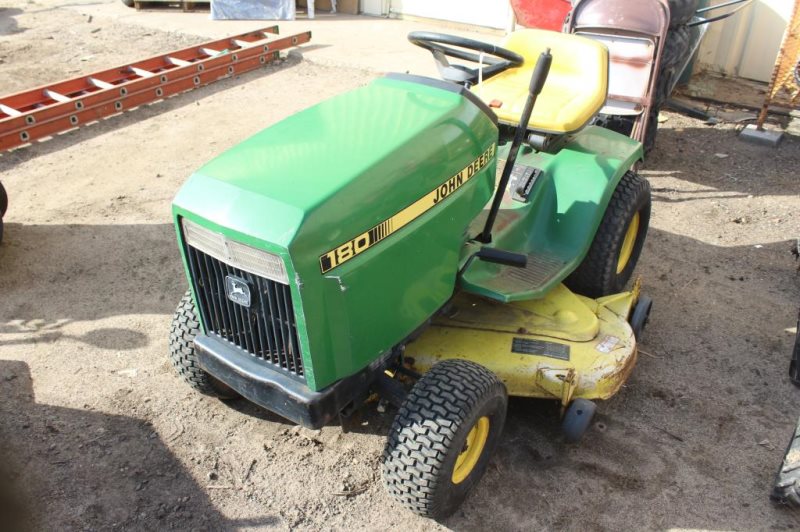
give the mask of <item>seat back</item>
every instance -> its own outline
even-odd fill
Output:
[[[587,124],[602,108],[606,100],[608,89],[608,50],[604,44],[589,38],[543,30],[525,29],[510,34],[502,46],[523,56],[525,62],[519,67],[508,69],[476,85],[472,89],[480,98],[492,107],[501,122],[517,126],[528,95],[531,75],[540,53],[550,47],[553,58],[551,69],[542,91],[538,98],[527,129],[547,134],[562,134],[577,131]]]
[[[650,95],[652,75],[656,59],[656,42],[646,36],[633,36],[619,35],[612,33],[603,33],[599,31],[595,33],[580,33],[585,36],[604,43],[609,51],[609,84],[607,101],[601,112],[612,115],[638,115],[642,113],[645,104],[649,99]]]

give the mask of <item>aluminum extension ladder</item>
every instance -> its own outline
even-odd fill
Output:
[[[284,37],[278,37],[278,25],[156,56],[134,63],[51,84],[0,98],[0,152],[67,130],[155,101],[225,78],[257,68],[279,57],[278,51],[311,41],[311,31]]]

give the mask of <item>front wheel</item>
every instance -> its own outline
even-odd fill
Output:
[[[190,293],[187,291],[181,300],[174,314],[170,334],[170,359],[178,374],[194,389],[203,394],[224,399],[231,399],[239,396],[235,391],[202,369],[199,365],[194,345],[194,339],[200,332],[200,325],[195,306]]]
[[[478,364],[469,361],[453,359],[438,363],[416,383],[398,412],[390,430],[383,458],[383,481],[390,494],[404,506],[417,514],[439,520],[448,517],[459,507],[471,489],[482,477],[498,444],[505,420],[507,407],[507,393],[504,385],[495,374]]]
[[[623,289],[631,276],[643,247],[649,224],[651,208],[650,186],[647,180],[630,171],[622,177],[614,192],[589,250],[582,262],[565,281],[572,290],[583,295],[596,298],[619,292]]]

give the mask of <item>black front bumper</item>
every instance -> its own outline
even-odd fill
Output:
[[[297,378],[274,368],[226,341],[210,336],[198,335],[194,341],[197,358],[202,368],[249,400],[283,417],[311,429],[321,428],[349,406],[363,397],[376,377],[385,370],[388,357],[383,357],[354,375],[342,379],[318,392],[313,391]]]

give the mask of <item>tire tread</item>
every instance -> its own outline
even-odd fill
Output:
[[[620,220],[627,220],[631,207],[643,201],[642,196],[646,196],[645,219],[640,219],[640,231],[646,231],[650,212],[650,186],[648,181],[630,170],[622,177],[613,194],[603,218],[588,252],[581,264],[572,272],[565,282],[572,290],[589,297],[600,297],[614,293],[622,289],[627,282],[636,263],[643,243],[634,248],[630,261],[631,266],[619,274],[616,273],[618,257],[616,251],[618,244],[624,237],[624,233],[627,229],[627,223],[620,223]]]
[[[173,317],[169,338],[171,363],[179,375],[194,389],[206,395],[221,398],[235,397],[235,393],[216,380],[199,366],[194,347],[194,338],[201,333],[199,321],[191,294],[187,291],[181,300]]]
[[[464,360],[451,359],[437,364],[418,381],[399,410],[390,430],[383,457],[383,473],[384,483],[389,493],[403,505],[419,515],[436,518],[441,517],[443,509],[436,506],[435,494],[441,480],[450,473],[444,470],[447,453],[451,449],[458,432],[475,407],[500,389],[505,393],[504,387],[495,374],[478,364]]]
[[[699,6],[699,0],[668,0],[670,15],[670,28],[685,24],[691,20]]]

